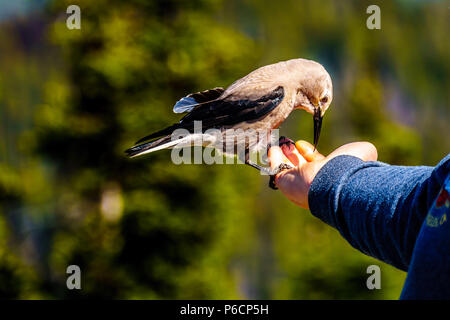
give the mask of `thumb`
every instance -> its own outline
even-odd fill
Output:
[[[315,149],[313,145],[308,142],[303,140],[300,140],[295,143],[296,148],[299,152],[308,162],[321,160],[326,157],[324,157],[317,149]]]

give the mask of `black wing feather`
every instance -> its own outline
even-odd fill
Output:
[[[194,121],[204,121],[203,129],[218,128],[224,125],[231,125],[246,121],[258,120],[267,114],[280,104],[284,96],[284,91],[283,87],[279,86],[272,92],[256,100],[227,100],[227,99],[215,101],[198,107],[193,110],[181,119],[180,124],[187,125]],[[208,127],[205,128],[205,121]]]
[[[198,106],[180,120],[180,122],[157,132],[151,134],[139,140],[138,143],[165,135],[169,135],[175,130],[179,128],[186,129],[190,131],[194,131],[194,121],[202,121],[202,129],[205,130],[213,128],[219,128],[223,126],[228,126],[246,121],[249,122],[259,120],[273,110],[280,104],[284,97],[284,88],[280,86],[270,93],[256,100],[227,100],[227,98],[220,100],[213,101]]]
[[[191,97],[192,98],[198,103],[202,103],[214,100],[220,97],[225,90],[224,88],[220,87],[216,87],[216,88],[199,92],[193,93],[188,95],[187,97]]]

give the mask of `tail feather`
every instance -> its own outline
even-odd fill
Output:
[[[175,140],[176,141],[171,141],[171,137],[170,136],[166,136],[157,140],[137,145],[125,151],[130,158],[156,151],[172,147],[179,143],[179,141]]]
[[[174,130],[180,127],[180,124],[175,124],[159,131],[153,133],[142,138],[135,143],[138,144],[145,141],[163,136],[171,134]]]

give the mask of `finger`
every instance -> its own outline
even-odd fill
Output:
[[[280,147],[276,146],[269,148],[268,156],[270,164],[270,166],[272,170],[278,168],[280,164],[284,163],[293,166],[293,165],[284,155]]]
[[[377,151],[376,147],[372,144],[368,142],[354,142],[342,146],[337,149],[330,154],[327,158],[332,158],[341,155],[351,155],[359,158],[365,161],[377,161]]]
[[[326,158],[316,149],[315,149],[313,145],[308,142],[303,140],[300,140],[295,143],[296,148],[299,152],[308,162],[320,160],[324,158]]]
[[[306,161],[303,157],[298,151],[295,146],[294,143],[286,143],[281,146],[281,147],[283,153],[292,164],[296,167],[305,163],[306,163]]]

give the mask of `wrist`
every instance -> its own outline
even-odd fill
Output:
[[[338,199],[336,193],[340,190],[339,186],[343,185],[348,176],[363,165],[364,161],[357,157],[348,155],[339,155],[331,159],[327,159],[315,176],[310,187],[308,194],[308,203],[311,213],[323,221],[334,227],[335,227],[335,222],[332,213],[336,210],[335,206],[339,204],[332,199]]]

